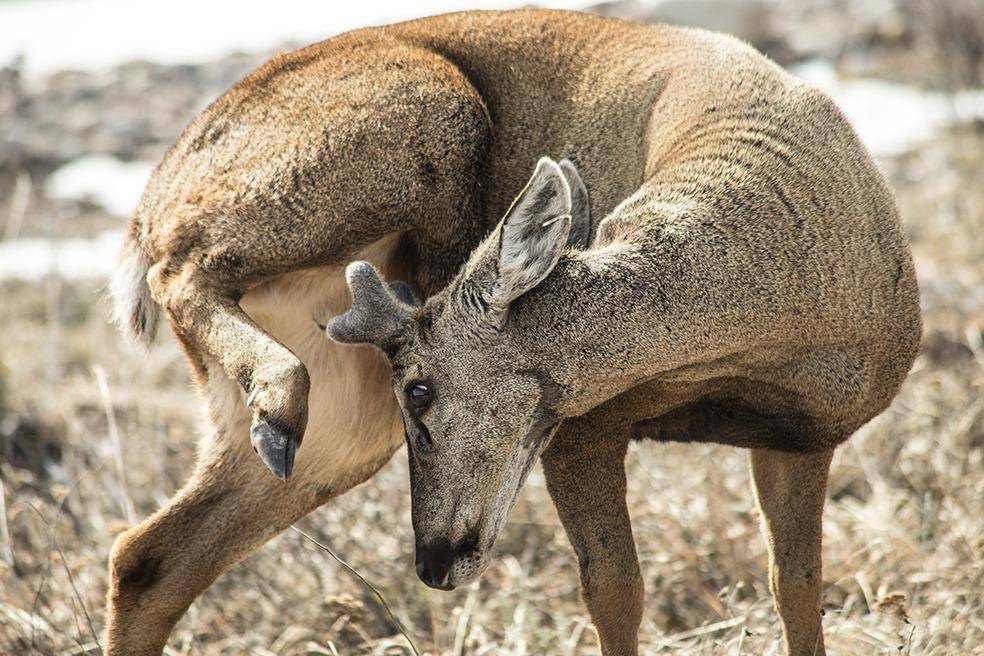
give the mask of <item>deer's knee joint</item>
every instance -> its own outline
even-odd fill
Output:
[[[118,595],[123,594],[138,594],[153,586],[161,577],[163,566],[163,559],[147,550],[137,541],[137,529],[131,529],[118,538],[112,550],[110,561],[111,584],[113,592]]]
[[[287,366],[282,380],[282,384],[287,393],[295,398],[306,399],[310,388],[310,379],[308,371],[305,365],[296,357],[292,356],[291,361]]]
[[[117,538],[110,556],[109,575],[109,593],[107,599],[107,637],[106,654],[160,654],[170,631],[197,592],[194,586],[175,586],[166,552],[168,537],[159,533],[159,526],[151,522],[147,522],[124,533]]]
[[[284,358],[268,357],[248,375],[244,374],[240,382],[257,403],[251,404],[291,423],[290,418],[304,412],[310,388],[310,378],[306,366],[288,351]]]
[[[158,579],[161,563],[159,559],[151,557],[142,557],[131,563],[129,568],[117,570],[116,574],[119,586],[126,588],[137,590],[145,589],[151,587]]]
[[[147,279],[148,285],[152,298],[171,314],[174,318],[179,318],[183,311],[187,310],[196,296],[191,291],[192,285],[190,281],[191,276],[188,269],[176,266],[170,258],[155,264],[149,269]]]

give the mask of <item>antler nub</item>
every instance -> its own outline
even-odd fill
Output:
[[[333,340],[344,343],[371,343],[383,348],[399,335],[405,322],[412,316],[417,301],[408,287],[403,283],[393,283],[385,285],[379,273],[369,262],[357,261],[346,266],[346,279],[352,298],[352,304],[348,311],[329,320],[325,330]]]

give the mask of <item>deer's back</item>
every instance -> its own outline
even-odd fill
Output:
[[[653,156],[670,146],[670,137],[692,121],[692,116],[715,95],[717,103],[729,103],[732,94],[722,82],[747,74],[734,64],[734,54],[740,52],[744,68],[781,72],[735,39],[698,31],[632,23],[574,12],[523,10],[510,12],[464,12],[347,33],[274,58],[239,82],[194,119],[160,164],[141,201],[131,231],[154,259],[207,239],[230,238],[229,222],[246,223],[265,237],[289,238],[305,217],[333,215],[340,226],[362,221],[384,223],[407,206],[435,205],[433,196],[462,189],[461,177],[480,177],[481,210],[473,220],[489,227],[502,215],[533,164],[543,153],[572,156],[591,183],[593,216],[603,217],[652,173]]]

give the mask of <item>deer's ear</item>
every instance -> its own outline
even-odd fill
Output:
[[[349,264],[346,270],[346,279],[352,298],[352,306],[344,313],[330,319],[326,327],[327,334],[335,341],[345,343],[371,343],[388,352],[394,347],[402,332],[405,325],[413,315],[417,301],[406,284],[396,282],[385,285],[376,269],[368,262],[358,261]]]
[[[568,244],[572,222],[572,196],[568,181],[560,166],[550,158],[545,157],[540,159],[531,178],[512,204],[498,226],[473,252],[453,286],[453,303],[448,306],[457,317],[494,331],[501,329],[507,319],[510,304],[540,283],[554,268]]]
[[[572,223],[572,201],[570,188],[560,166],[551,159],[545,157],[540,159],[532,177],[510,208],[500,225],[495,287],[492,293],[493,304],[503,309],[510,303],[539,284],[553,269],[567,245]]]
[[[586,248],[590,240],[591,221],[590,216],[590,205],[588,191],[575,166],[570,160],[565,158],[558,163],[567,182],[571,195],[571,210],[572,222],[567,245],[572,248]]]

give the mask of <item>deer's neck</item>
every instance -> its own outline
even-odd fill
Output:
[[[561,391],[556,410],[561,416],[576,416],[634,386],[646,375],[647,367],[640,353],[651,351],[635,343],[641,332],[633,329],[632,322],[644,299],[634,297],[630,276],[624,268],[630,264],[611,257],[586,256],[578,253],[564,256],[550,275],[541,285],[515,303],[510,320],[510,331],[532,366],[542,371],[559,386]]]

